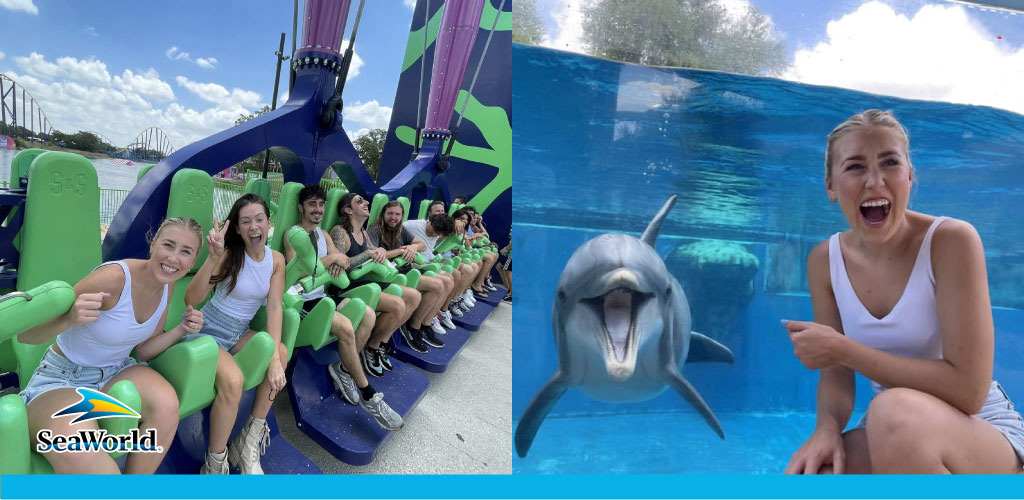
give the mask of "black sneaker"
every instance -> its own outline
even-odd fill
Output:
[[[421,335],[419,330],[407,328],[404,324],[400,329],[403,338],[408,346],[414,350],[421,353],[425,353],[429,350],[421,339]]]
[[[502,301],[511,304],[512,302],[512,295],[510,292],[503,297]]]
[[[441,348],[444,346],[444,342],[436,336],[436,334],[430,329],[421,329],[420,331],[421,337],[424,342],[430,346],[437,348]]]
[[[389,354],[390,348],[388,343],[384,342],[378,349],[378,359],[381,364],[383,369],[387,371],[392,371],[393,366],[389,358]]]
[[[378,353],[376,349],[371,349],[365,346],[360,352],[360,357],[361,357],[364,369],[367,375],[371,375],[378,378],[383,377],[383,369],[382,365],[378,359]]]

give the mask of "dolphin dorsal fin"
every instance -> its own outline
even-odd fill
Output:
[[[662,223],[677,199],[677,195],[673,194],[668,199],[649,224],[640,239],[653,248],[655,248],[656,239]]]

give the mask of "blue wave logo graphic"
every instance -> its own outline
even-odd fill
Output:
[[[86,388],[77,388],[76,392],[82,397],[80,401],[53,414],[53,418],[69,415],[80,414],[71,423],[104,418],[123,417],[141,418],[140,414],[122,402],[104,393]]]

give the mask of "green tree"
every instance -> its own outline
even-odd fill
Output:
[[[736,18],[730,16],[719,0],[651,0],[623,2],[612,0],[602,0],[584,11],[583,38],[591,54],[599,57],[647,65],[701,68],[756,75],[780,73],[788,64],[784,45],[776,34],[767,16],[751,5]]]
[[[519,43],[534,45],[540,44],[546,33],[543,22],[537,13],[536,4],[536,0],[514,0],[512,13],[513,17],[513,41]]]
[[[365,134],[358,137],[352,142],[355,148],[371,177],[376,181],[378,173],[385,141],[387,134],[386,130],[377,128],[371,130]]]

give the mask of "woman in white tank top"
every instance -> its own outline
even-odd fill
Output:
[[[191,306],[202,302],[215,286],[214,296],[203,307],[205,325],[199,335],[212,335],[220,347],[215,380],[217,394],[211,406],[209,450],[201,474],[228,474],[228,460],[240,468],[243,474],[263,474],[259,459],[269,441],[269,428],[265,420],[274,398],[285,385],[285,368],[288,358],[287,348],[281,343],[282,299],[284,288],[285,261],[283,255],[266,245],[270,224],[268,206],[262,198],[254,194],[244,194],[233,206],[222,228],[214,218],[214,227],[208,238],[209,255],[188,287],[184,301]],[[243,376],[232,355],[240,350],[256,332],[248,328],[248,324],[262,304],[267,307],[267,330],[277,346],[263,380],[257,388],[250,416],[246,424],[228,447],[228,440],[237,415],[242,390]]]
[[[73,435],[79,431],[98,428],[96,420],[86,420],[72,425],[70,416],[52,418],[53,414],[82,400],[75,388],[83,387],[106,392],[118,381],[129,380],[135,385],[141,398],[141,419],[137,425],[143,433],[155,428],[160,453],[130,453],[124,472],[144,474],[155,472],[171,444],[178,425],[178,399],[172,387],[161,375],[146,366],[138,365],[129,355],[133,347],[139,361],[149,361],[179,340],[184,334],[198,331],[203,321],[200,311],[188,310],[182,323],[165,333],[166,307],[176,281],[192,267],[202,239],[201,226],[191,219],[174,217],[162,223],[150,245],[149,260],[128,259],[100,265],[74,285],[76,300],[68,312],[48,322],[20,334],[17,340],[30,344],[43,344],[58,338],[45,355],[21,394],[26,401],[30,432],[33,440],[39,430],[48,429],[55,435]],[[91,473],[119,474],[118,467],[108,453],[101,451],[72,453],[42,452],[56,473],[86,474]]]
[[[890,113],[870,109],[847,120],[829,134],[826,156],[826,185],[830,200],[838,203],[851,228],[814,247],[808,258],[808,278],[815,321],[784,321],[797,356],[807,368],[820,371],[816,430],[790,460],[786,473],[1020,473],[1024,456],[1024,424],[993,377],[994,334],[982,243],[975,229],[966,222],[909,211],[907,206],[914,177],[906,132]],[[854,404],[855,371],[872,380],[876,393],[863,422],[844,433]]]

